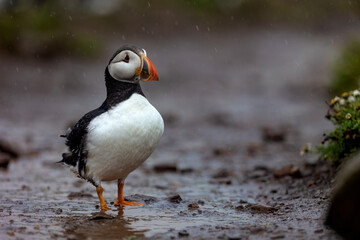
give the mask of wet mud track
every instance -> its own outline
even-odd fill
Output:
[[[143,238],[162,239],[176,238],[205,239],[338,239],[334,232],[323,225],[335,173],[334,167],[311,156],[300,158],[300,148],[308,142],[320,143],[322,133],[331,127],[323,117],[326,111],[325,101],[328,97],[323,89],[328,78],[327,65],[336,49],[330,33],[310,37],[306,34],[284,30],[264,31],[244,30],[247,35],[230,33],[207,39],[207,45],[201,44],[207,36],[196,36],[191,43],[181,42],[175,37],[159,42],[168,46],[166,50],[156,42],[144,44],[159,72],[160,83],[144,86],[144,91],[154,106],[158,108],[165,120],[166,130],[158,148],[148,161],[127,178],[125,188],[126,197],[146,204],[142,207],[118,208],[112,205],[116,197],[116,183],[104,183],[104,197],[112,210],[100,213],[95,188],[88,183],[76,178],[66,167],[56,164],[64,148],[62,140],[57,137],[69,124],[100,103],[103,97],[102,64],[107,59],[81,63],[64,61],[56,64],[24,62],[22,66],[10,61],[11,66],[1,68],[11,82],[4,82],[0,99],[5,108],[0,109],[0,131],[2,138],[19,149],[20,158],[11,161],[6,170],[0,171],[0,239],[139,239]],[[50,88],[44,90],[40,80],[49,74],[54,77],[49,80]],[[27,84],[19,80],[19,72],[29,76]],[[66,75],[73,75],[79,80],[69,85]],[[182,62],[188,71],[180,71],[178,62]],[[239,61],[227,61],[226,56],[232,60],[235,53]],[[189,56],[199,65],[188,62]],[[17,88],[25,84],[27,90]],[[223,69],[214,72],[208,69]]]

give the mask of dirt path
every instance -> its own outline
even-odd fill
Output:
[[[329,33],[317,34],[284,30],[259,30],[239,29],[239,31],[213,35],[205,33],[194,34],[191,41],[181,42],[177,36],[149,41],[129,37],[127,41],[136,43],[147,49],[150,58],[158,69],[161,82],[144,86],[145,93],[162,114],[166,124],[165,134],[157,150],[146,163],[128,176],[124,194],[146,203],[144,207],[118,209],[114,207],[105,214],[99,213],[95,189],[89,184],[75,178],[67,169],[55,164],[64,148],[62,140],[56,137],[66,126],[100,103],[104,95],[102,74],[107,57],[91,61],[62,59],[47,63],[1,58],[1,70],[7,80],[1,82],[0,132],[2,137],[18,146],[22,155],[19,160],[11,163],[7,171],[0,172],[0,239],[47,239],[51,237],[61,239],[100,239],[167,238],[272,239],[339,239],[334,233],[322,225],[333,183],[334,169],[325,163],[299,157],[300,147],[308,142],[318,143],[324,131],[331,127],[323,117],[326,110],[325,101],[327,97],[324,87],[329,76],[328,68],[339,45],[347,34]],[[104,197],[109,202],[116,200],[116,183],[104,184]],[[107,50],[110,55],[115,44],[111,43]]]

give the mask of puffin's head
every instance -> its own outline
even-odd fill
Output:
[[[158,76],[157,72],[151,61],[147,58],[146,53],[144,49],[129,45],[125,45],[116,51],[112,57],[107,67],[108,71],[112,78],[118,81],[137,83],[141,80],[144,81],[158,81]]]

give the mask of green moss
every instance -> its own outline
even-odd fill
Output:
[[[331,160],[335,162],[341,162],[349,157],[358,150],[360,149],[360,91],[358,90],[343,93],[341,98],[337,97],[331,100],[331,104],[329,106],[329,110],[326,116],[334,125],[335,129],[326,135],[322,145],[317,147],[315,151],[320,154],[322,158]]]
[[[339,94],[342,92],[359,87],[360,77],[360,41],[353,41],[346,46],[338,59],[335,64],[333,71],[333,77],[331,81],[330,89],[333,94]]]

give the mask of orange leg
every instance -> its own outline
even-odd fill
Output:
[[[101,210],[104,211],[110,210],[110,208],[108,208],[106,204],[102,194],[103,192],[103,188],[101,186],[97,186],[99,187],[96,187],[96,189],[100,202]]]
[[[123,192],[124,182],[123,182],[119,180],[118,183],[118,200],[113,204],[116,206],[141,206],[145,204],[134,202],[129,202],[124,200],[124,197]]]

